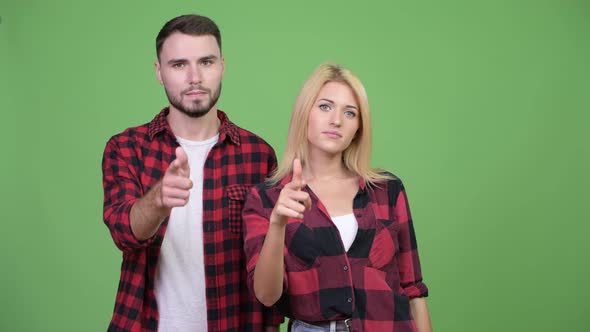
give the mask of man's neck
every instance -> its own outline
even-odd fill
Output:
[[[170,106],[170,111],[167,117],[167,119],[174,135],[181,137],[181,138],[193,141],[204,141],[214,136],[219,132],[220,122],[217,116],[217,108],[215,107],[211,109],[208,113],[200,117],[196,118],[191,117],[171,107]]]

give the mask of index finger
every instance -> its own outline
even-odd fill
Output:
[[[293,174],[291,182],[294,186],[296,190],[300,190],[302,188],[303,184],[302,172],[302,168],[300,160],[296,157],[293,162]]]

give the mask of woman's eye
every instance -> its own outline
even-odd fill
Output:
[[[326,111],[330,110],[330,106],[326,104],[320,104],[319,107],[320,110]]]
[[[356,113],[352,111],[345,111],[345,116],[349,118],[353,118],[356,117]]]

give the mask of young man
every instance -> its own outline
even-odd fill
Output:
[[[156,77],[164,87],[170,104],[149,123],[126,130],[108,140],[103,158],[104,220],[117,246],[123,253],[120,281],[110,331],[277,331],[283,317],[263,308],[247,290],[243,252],[241,210],[249,187],[262,181],[276,167],[276,158],[273,150],[264,140],[230,122],[226,114],[217,109],[224,69],[219,28],[209,18],[196,15],[185,15],[173,19],[165,24],[156,39],[157,61],[155,65]]]

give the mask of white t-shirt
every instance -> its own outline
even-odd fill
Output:
[[[348,251],[352,244],[356,236],[358,229],[358,222],[353,213],[335,217],[330,217],[338,229],[346,251]]]
[[[203,187],[203,170],[205,161],[211,148],[217,143],[219,136],[217,135],[204,141],[191,141],[177,137],[178,142],[187,153],[190,171],[190,178],[193,183],[188,203],[183,207],[177,207],[172,209],[166,232],[162,244],[157,269],[155,283],[155,292],[160,319],[158,331],[207,331],[207,315],[204,261],[203,228],[202,221],[203,203],[202,199]]]

